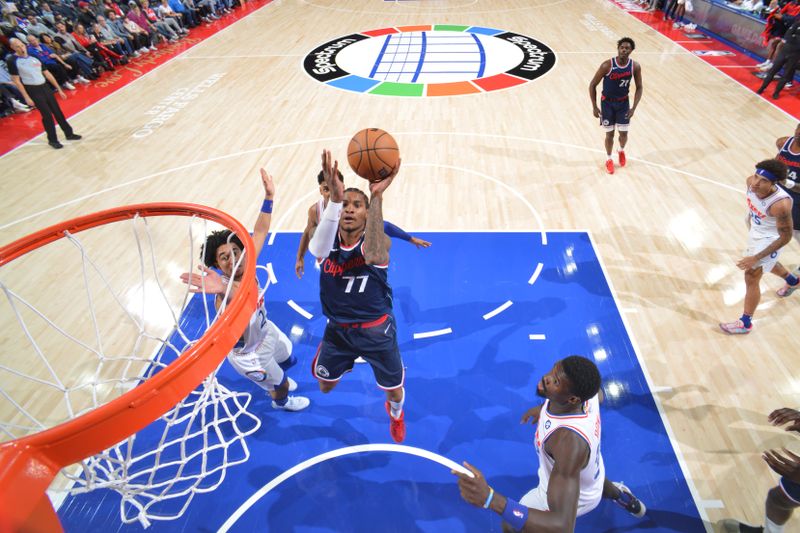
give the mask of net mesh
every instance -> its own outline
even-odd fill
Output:
[[[0,285],[7,307],[0,320],[0,432],[4,439],[13,439],[37,432],[86,413],[124,393],[161,371],[198,341],[225,309],[215,310],[212,297],[203,293],[194,295],[177,279],[180,271],[195,271],[202,241],[214,224],[197,217],[162,217],[150,219],[136,215],[129,221],[102,226],[77,236],[65,231],[65,238],[33,252],[0,269]],[[176,519],[185,512],[195,493],[212,491],[224,480],[226,468],[247,461],[249,453],[245,438],[259,428],[260,420],[248,411],[251,395],[230,390],[218,381],[216,370],[177,405],[143,430],[99,454],[63,470],[48,492],[57,506],[67,492],[77,494],[100,488],[114,489],[121,495],[120,516],[123,523],[139,522],[146,528],[152,520]]]

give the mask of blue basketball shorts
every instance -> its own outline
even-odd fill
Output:
[[[619,101],[601,100],[601,126],[607,131],[613,131],[615,127],[621,131],[627,131],[629,124],[629,119],[626,114],[630,111],[629,100]]]
[[[351,371],[356,358],[360,356],[371,366],[378,386],[383,389],[390,390],[402,387],[404,380],[404,366],[397,342],[395,320],[391,314],[386,314],[384,320],[370,327],[345,327],[330,322],[326,327],[324,336],[313,362],[312,373],[318,380],[325,382],[335,382],[340,380],[345,373]]]

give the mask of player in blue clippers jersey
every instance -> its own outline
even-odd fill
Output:
[[[591,81],[589,87],[589,92],[595,118],[600,118],[601,125],[605,131],[605,146],[607,154],[606,169],[609,174],[614,174],[614,164],[612,158],[614,142],[614,129],[619,130],[619,149],[618,154],[620,166],[625,166],[626,158],[624,150],[628,139],[628,130],[630,121],[640,101],[643,91],[641,71],[641,66],[629,57],[635,48],[635,42],[630,38],[624,37],[617,42],[618,50],[617,57],[604,61],[600,66]],[[632,107],[629,103],[629,92],[631,80],[635,80],[636,88]],[[602,80],[603,84],[600,109],[597,105],[597,86]]]
[[[391,242],[385,233],[382,211],[383,194],[399,171],[400,161],[386,180],[370,184],[370,198],[358,189],[344,189],[343,182],[338,179],[338,162],[331,162],[331,153],[326,150],[321,154],[324,179],[330,191],[330,199],[311,238],[308,250],[321,261],[320,294],[324,313],[328,320],[323,338],[312,366],[312,371],[323,393],[331,392],[345,373],[351,371],[357,357],[362,356],[371,366],[377,383],[386,393],[386,407],[390,420],[390,433],[395,442],[403,442],[406,432],[403,409],[404,399],[404,367],[397,343],[395,321],[392,310],[392,293],[387,274]]]
[[[792,212],[793,226],[793,239],[800,244],[800,184],[797,183],[800,179],[800,124],[798,124],[793,135],[776,139],[776,146],[779,151],[775,158],[787,165],[788,177],[783,183],[778,183],[778,186],[785,190],[793,200]],[[785,284],[775,293],[780,297],[788,297],[798,287]],[[800,276],[800,267],[796,267],[792,273],[796,276]]]

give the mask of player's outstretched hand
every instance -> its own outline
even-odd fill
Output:
[[[418,248],[427,248],[431,246],[431,242],[420,239],[412,236],[410,242]]]
[[[270,200],[274,199],[275,188],[272,176],[263,168],[261,168],[260,171],[261,178],[265,193],[265,199]]]
[[[225,294],[227,285],[219,274],[215,271],[199,264],[198,268],[203,274],[189,273],[181,273],[180,280],[189,286],[189,291],[195,293],[204,292],[208,294]]]
[[[490,492],[489,486],[481,472],[464,460],[463,464],[472,474],[472,476],[452,469],[450,472],[458,477],[458,485],[462,498],[469,503],[475,506],[482,507],[484,504]]]
[[[767,417],[770,423],[776,426],[783,425],[789,423],[790,425],[785,429],[788,431],[793,431],[800,432],[800,411],[789,408],[782,408],[774,411]]]
[[[328,150],[323,150],[322,155],[322,168],[324,180],[328,187],[331,193],[330,200],[336,203],[340,203],[343,201],[344,185],[341,180],[338,179],[338,160],[332,160],[331,152]]]
[[[531,408],[524,413],[521,419],[520,423],[524,424],[529,422],[534,425],[538,422],[540,416],[540,412],[542,408],[542,404]]]
[[[304,272],[304,258],[298,258],[296,261],[295,268],[295,272],[298,279],[302,279]]]
[[[800,483],[800,457],[790,451],[782,448],[783,455],[776,450],[769,450],[764,452],[762,457],[773,471],[795,483]]]
[[[371,182],[369,186],[371,196],[379,196],[390,186],[392,182],[399,172],[402,160],[399,158],[395,166],[390,174],[384,179],[378,182]]]

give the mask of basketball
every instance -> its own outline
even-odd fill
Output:
[[[357,175],[371,182],[378,182],[388,177],[399,160],[399,150],[396,141],[389,133],[377,128],[367,128],[356,133],[349,142],[347,153],[350,166]]]

